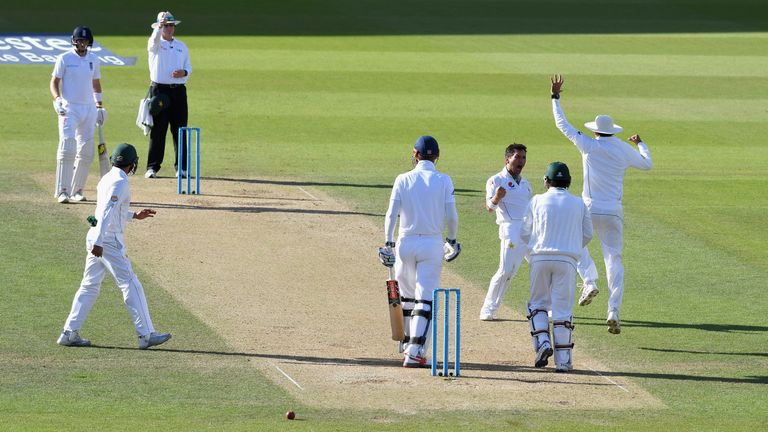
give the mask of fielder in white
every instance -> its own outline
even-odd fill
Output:
[[[622,260],[623,238],[623,213],[622,200],[625,171],[631,167],[646,170],[652,169],[652,162],[650,152],[638,135],[632,135],[629,140],[637,146],[637,150],[614,135],[622,131],[621,127],[613,123],[613,119],[606,115],[598,115],[594,122],[585,123],[585,127],[594,133],[594,137],[588,137],[573,127],[566,119],[559,102],[563,81],[562,76],[556,75],[551,78],[551,92],[553,113],[556,126],[568,139],[574,143],[582,156],[583,166],[583,187],[582,198],[590,211],[594,228],[599,237],[605,264],[609,291],[607,324],[609,333],[619,334],[621,330],[619,315],[624,289],[624,269]],[[586,247],[582,252],[577,269],[583,280],[583,286],[578,305],[588,305],[599,292],[596,283],[598,276],[597,269]]]
[[[550,336],[548,312],[551,312],[556,372],[567,372],[572,370],[572,343],[574,297],[576,285],[576,265],[582,250],[592,238],[593,232],[589,213],[583,201],[567,191],[571,181],[568,167],[562,162],[553,162],[548,167],[545,178],[546,193],[533,197],[526,211],[526,215],[522,224],[521,237],[530,247],[530,299],[528,305],[533,348],[536,353],[535,367],[545,367],[553,352]]]
[[[137,332],[139,349],[144,349],[164,343],[172,337],[170,333],[156,333],[149,312],[143,288],[136,275],[127,256],[123,232],[126,224],[132,219],[141,220],[156,214],[154,210],[146,209],[136,212],[130,210],[131,195],[127,174],[134,174],[138,164],[138,157],[135,148],[129,144],[120,144],[115,148],[111,159],[113,167],[99,182],[97,188],[97,201],[95,213],[96,224],[88,232],[86,239],[87,254],[84,273],[80,287],[75,295],[71,310],[57,343],[64,346],[90,346],[90,341],[81,337],[79,332],[100,293],[101,284],[107,271],[111,274],[123,295],[124,302]]]
[[[432,315],[433,290],[439,287],[443,259],[450,262],[459,255],[461,248],[456,239],[458,227],[458,215],[456,210],[453,183],[449,176],[436,170],[435,163],[439,156],[439,145],[432,136],[421,136],[413,148],[413,158],[417,162],[414,169],[397,177],[394,183],[385,220],[385,246],[379,250],[379,258],[386,267],[395,266],[395,277],[400,285],[405,321],[404,367],[421,367],[426,365],[425,353]],[[400,218],[397,242],[393,241],[398,214]],[[444,244],[442,234],[447,227],[447,236]]]
[[[521,174],[526,163],[527,149],[525,145],[516,143],[508,146],[505,151],[505,166],[500,172],[489,178],[486,184],[486,207],[489,212],[495,212],[496,222],[499,226],[500,250],[500,257],[498,269],[491,279],[487,294],[480,313],[480,320],[492,321],[512,280],[518,271],[527,250],[519,235],[523,216],[533,194],[530,184]]]
[[[84,189],[92,160],[94,156],[94,133],[96,123],[103,125],[106,119],[106,111],[103,107],[102,98],[102,89],[100,81],[100,60],[87,49],[93,45],[93,36],[89,27],[79,26],[73,30],[72,39],[73,49],[58,56],[55,64],[50,83],[50,91],[54,99],[53,106],[58,116],[59,141],[57,155],[57,171],[54,195],[59,203],[66,203],[70,201],[85,201]]]

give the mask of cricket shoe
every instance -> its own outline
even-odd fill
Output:
[[[86,197],[82,194],[82,191],[77,191],[70,199],[71,201],[76,202],[82,202],[87,201]]]
[[[80,336],[77,330],[64,330],[61,334],[57,341],[58,344],[64,346],[74,346],[79,347],[90,346],[91,344],[90,340],[85,339]]]
[[[608,332],[612,334],[620,334],[621,330],[620,324],[619,313],[617,309],[612,309],[608,312],[608,316],[606,322],[608,326]]]
[[[157,172],[153,169],[148,169],[145,174],[144,177],[149,179],[150,178],[156,178],[157,176]]]
[[[570,362],[566,363],[562,363],[556,364],[555,372],[564,373],[569,372],[573,370],[572,364]]]
[[[600,290],[593,284],[584,284],[582,288],[580,296],[578,302],[579,306],[584,306],[588,305],[592,302],[593,298],[597,296]]]
[[[493,311],[483,308],[479,316],[479,320],[484,321],[493,321],[494,319],[494,315]]]
[[[417,355],[413,356],[405,354],[404,358],[403,367],[408,368],[421,368],[426,367],[427,363],[427,359],[425,357]]]
[[[182,172],[176,171],[176,178],[179,178],[179,175],[181,175],[181,178],[187,178],[188,172],[185,170],[180,171]]]
[[[60,203],[64,204],[69,202],[69,196],[65,193],[67,192],[61,192],[57,197],[57,202]]]
[[[162,344],[171,339],[172,335],[169,333],[154,333],[154,332],[147,335],[139,336],[139,349],[146,349],[150,347]]]
[[[544,342],[539,347],[537,351],[535,362],[535,368],[541,368],[547,366],[549,357],[553,356],[553,350],[549,342]]]

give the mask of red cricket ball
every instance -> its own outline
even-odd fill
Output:
[[[293,420],[295,418],[295,414],[294,411],[290,410],[285,414],[285,415],[288,420]]]

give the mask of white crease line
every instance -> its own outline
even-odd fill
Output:
[[[280,372],[289,380],[300,389],[303,390],[304,390],[296,381],[285,372],[276,365],[272,365]]]
[[[605,379],[611,383],[615,385],[624,391],[628,393],[630,392],[625,388],[609,378],[601,374],[597,371],[588,366],[587,367],[596,374]]]
[[[314,200],[319,201],[321,200],[311,194],[306,190],[300,186],[297,186],[299,190],[300,190],[306,194],[307,195]]]

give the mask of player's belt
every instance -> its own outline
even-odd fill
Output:
[[[157,83],[153,82],[152,85],[153,86],[160,88],[174,88],[183,87],[186,85],[184,84],[165,84]]]

